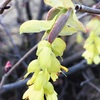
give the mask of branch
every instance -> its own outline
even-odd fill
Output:
[[[0,24],[4,29],[6,33],[6,34],[8,37],[13,46],[13,50],[14,54],[18,56],[19,60],[21,57],[21,56],[18,49],[13,40],[10,34],[10,32],[7,28],[5,24],[2,22],[2,18],[0,16]],[[27,68],[27,64],[24,62],[22,62],[23,66]]]
[[[1,94],[8,91],[18,88],[22,87],[23,85],[24,87],[28,79],[23,80],[25,81],[21,81],[9,84],[5,85],[3,85],[0,91],[0,95]],[[85,60],[83,60],[83,61],[69,68],[69,72],[65,73],[66,75],[70,75],[80,70],[82,70],[90,66],[88,65],[87,65]],[[65,75],[61,74],[60,77],[63,77]],[[20,85],[21,85],[21,86],[20,87]]]
[[[77,4],[75,6],[75,10],[83,12],[86,12],[94,14],[100,14],[100,9],[97,9],[86,6]]]
[[[90,13],[85,13],[81,15],[78,17],[79,20],[86,16],[90,15]],[[98,3],[92,6],[92,8],[94,8],[99,9],[100,7],[100,2],[98,2]]]
[[[62,65],[66,66],[73,63],[74,62],[79,60],[83,57],[82,56],[83,51],[82,51],[78,53],[75,53],[74,55],[64,58],[62,62],[61,61]]]
[[[6,5],[8,4],[13,0],[3,0],[0,4],[0,14],[2,14],[3,13],[5,9],[9,9],[11,7]]]
[[[81,62],[67,69],[70,70],[66,73],[67,72],[63,72],[64,74],[59,75],[61,76],[59,77],[63,77],[64,75],[65,74],[66,75],[70,75],[76,72],[87,68],[90,67],[86,62],[86,60],[82,60]]]
[[[5,85],[3,85],[1,90],[0,91],[0,95],[5,92],[16,89],[21,88],[21,87],[26,85],[26,82],[29,80],[27,79],[17,82]],[[81,62],[69,68],[69,72],[66,73],[65,71],[66,76],[67,75],[70,75],[81,70],[83,70],[89,67],[91,67],[85,62],[87,61],[83,60]],[[63,77],[65,75],[61,74],[60,73],[60,77]]]
[[[27,79],[20,81],[8,84],[2,86],[2,89],[0,91],[0,95],[2,95],[4,93],[9,91],[18,89],[23,87],[27,85],[26,84],[29,79],[28,77]]]
[[[88,81],[88,84],[100,93],[100,91],[99,87],[98,87],[95,85],[90,81]],[[84,73],[82,73],[85,79],[88,80],[89,80],[89,79],[86,74],[87,73],[82,72]]]
[[[27,55],[28,56],[36,49],[37,45],[37,43],[33,48],[28,51],[17,63],[5,74],[3,75],[0,85],[0,89],[1,89],[6,79],[18,66],[26,57],[27,59]]]

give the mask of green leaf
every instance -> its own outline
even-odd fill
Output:
[[[20,27],[20,34],[25,33],[31,33],[44,31],[49,30],[52,26],[55,21],[55,17],[53,20],[40,20],[42,21],[36,20],[32,20],[24,22]]]
[[[68,20],[66,24],[59,35],[61,36],[72,35],[72,34],[77,32],[78,31],[82,31],[86,32],[86,30],[82,23],[79,21],[74,11],[74,9]]]
[[[72,35],[72,34],[77,32],[77,29],[76,28],[65,25],[63,29],[62,30],[59,35],[61,36]]]
[[[54,8],[59,7],[68,8],[66,9],[70,8],[73,8],[74,10],[74,5],[71,0],[44,0],[45,3],[50,6],[54,7]]]
[[[77,29],[79,32],[80,30],[85,32],[86,30],[82,23],[79,21],[76,15],[74,9],[70,17],[69,18],[67,23],[66,24]]]

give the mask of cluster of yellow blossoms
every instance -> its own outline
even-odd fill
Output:
[[[90,34],[85,43],[84,47],[86,50],[83,54],[82,56],[86,59],[88,64],[93,64],[91,63],[98,64],[100,63],[100,27],[99,29],[100,23],[100,19],[99,19],[96,17],[94,18],[87,24],[87,28],[90,32]]]
[[[94,61],[95,64],[99,64],[100,62],[100,39],[99,35],[97,35],[92,31],[90,34],[90,35],[86,41],[84,47],[86,50],[83,54],[82,56],[86,59],[88,64],[92,64]]]
[[[57,56],[62,56],[64,51],[66,47],[66,46],[65,42],[61,39],[60,38],[56,38],[52,44],[50,43],[46,40],[42,40],[39,42],[36,55],[38,56],[38,58],[30,62],[29,66],[28,67],[27,73],[25,77],[29,74],[32,73],[34,73],[30,80],[27,82],[27,86],[28,84],[29,86],[28,90],[24,93],[23,98],[23,99],[36,100],[44,100],[44,98],[45,96],[47,100],[57,100],[57,94],[54,89],[53,85],[49,82],[50,78],[55,82],[58,77],[57,73],[61,72],[61,69],[65,69],[63,70],[68,71],[68,69],[62,66],[57,58]]]

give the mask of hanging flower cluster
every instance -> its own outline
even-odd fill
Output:
[[[100,37],[94,33],[92,31],[91,33],[87,40],[86,41],[85,45],[84,46],[84,47],[86,50],[83,54],[82,56],[86,59],[88,64],[92,64],[93,61],[95,64],[99,64],[100,62]]]
[[[66,46],[65,42],[61,39],[59,38],[55,38],[58,36],[56,33],[56,37],[51,37],[54,38],[54,41],[50,41],[50,38],[53,28],[55,28],[60,19],[60,24],[63,25],[64,25],[60,31],[58,31],[58,33],[60,36],[64,36],[71,35],[79,31],[85,31],[85,29],[83,25],[78,19],[75,12],[75,8],[73,2],[70,0],[44,0],[45,4],[50,5],[48,6],[54,7],[48,12],[46,20],[33,20],[27,21],[20,26],[20,34],[25,33],[37,33],[43,31],[45,31],[41,41],[39,42],[36,54],[38,57],[38,58],[34,60],[29,64],[26,76],[25,76],[26,78],[28,74],[33,73],[34,73],[30,80],[27,83],[28,87],[29,86],[28,90],[24,93],[23,98],[23,99],[34,100],[44,100],[44,96],[47,100],[57,100],[57,94],[55,91],[53,85],[48,81],[51,79],[55,82],[58,77],[58,73],[61,72],[61,69],[65,70],[67,73],[68,69],[66,67],[62,66],[57,58],[59,56],[61,57],[66,47]],[[64,17],[69,10],[69,9],[73,10],[71,11],[68,19],[67,22],[65,20],[65,25],[63,24],[61,24],[64,20],[63,15]],[[42,39],[49,37],[48,41]],[[62,27],[58,27],[57,25],[57,30]],[[55,32],[53,31],[54,34],[51,36],[55,36]]]
[[[88,23],[87,28],[90,32],[90,34],[85,43],[84,47],[86,50],[83,54],[82,56],[86,59],[88,64],[92,64],[94,61],[95,64],[99,64],[100,62],[100,27],[99,29],[100,24],[100,20],[98,18],[94,18]]]
[[[32,73],[34,73],[30,80],[27,82],[27,86],[28,84],[29,86],[28,90],[24,93],[23,98],[23,99],[36,100],[44,100],[44,96],[45,96],[47,100],[57,100],[57,94],[54,89],[53,85],[49,82],[50,78],[54,81],[56,81],[57,78],[58,80],[58,73],[61,72],[61,69],[64,69],[67,73],[68,69],[61,65],[59,61],[56,57],[59,56],[61,57],[62,56],[64,51],[66,47],[66,46],[65,42],[61,39],[60,38],[56,38],[52,44],[51,44],[46,40],[41,40],[38,45],[37,53],[35,54],[39,57],[38,58],[30,62],[29,66],[28,67],[27,73],[25,77],[29,74]]]

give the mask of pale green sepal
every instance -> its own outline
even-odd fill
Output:
[[[55,56],[51,49],[47,47],[44,47],[40,53],[39,52],[38,58],[40,66],[41,69],[44,70],[47,68],[49,68],[51,65],[53,57],[55,57]]]
[[[32,61],[31,61],[28,66],[28,73],[32,73],[35,72],[40,69],[39,64],[37,59]]]
[[[55,81],[58,79],[57,73],[51,73],[51,78],[54,82]]]
[[[45,40],[41,40],[38,45],[37,51],[36,54],[38,56],[40,52],[41,52],[44,47],[52,48],[51,47],[51,46],[50,42],[49,42]]]
[[[53,94],[54,93],[54,89],[53,85],[49,82],[47,82],[44,86],[44,90],[45,94]]]
[[[39,73],[34,83],[34,89],[39,91],[43,86],[45,81],[44,72],[43,71],[39,72]]]
[[[58,100],[57,95],[57,94],[54,90],[54,93],[50,95],[49,93],[46,97],[47,100]]]

